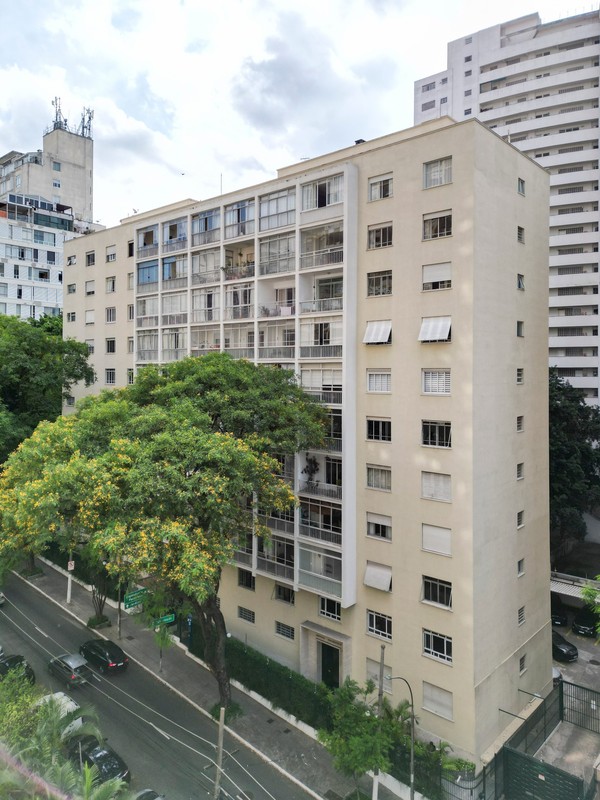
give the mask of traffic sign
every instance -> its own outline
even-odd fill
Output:
[[[169,624],[175,621],[175,616],[174,612],[169,614],[165,615],[160,618],[153,620],[153,626],[156,627],[162,624]]]
[[[73,560],[69,560],[71,561],[68,561],[67,566],[68,571],[74,571],[75,566],[75,562]]]
[[[124,599],[124,605],[125,609],[131,608],[141,604],[144,601],[145,597],[148,593],[148,588],[141,588],[125,594]]]

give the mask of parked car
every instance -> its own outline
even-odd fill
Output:
[[[573,620],[572,627],[572,631],[583,636],[596,637],[597,635],[597,626],[599,618],[592,609],[586,606],[578,611]]]
[[[62,654],[50,660],[48,667],[49,671],[58,678],[63,681],[69,690],[75,687],[86,684],[92,677],[92,672],[87,664],[86,660],[79,654]]]
[[[563,680],[563,676],[559,668],[552,666],[552,672],[553,684],[556,688]]]
[[[562,635],[555,631],[552,631],[552,655],[555,660],[566,662],[571,662],[577,660],[578,656],[578,648],[565,639]]]
[[[61,718],[66,716],[67,714],[71,714],[71,720],[64,730],[65,735],[73,733],[83,725],[83,717],[74,715],[80,710],[79,704],[69,696],[62,692],[57,692],[50,694],[44,695],[37,701],[35,705],[39,705],[49,703],[54,703],[58,708]]]
[[[76,764],[81,765],[97,766],[101,782],[116,778],[123,780],[129,783],[131,778],[129,769],[121,757],[104,742],[100,741],[93,735],[87,735],[72,741],[68,752],[69,758]]]
[[[568,624],[568,620],[567,609],[558,595],[554,593],[551,593],[551,617],[552,625],[566,627]]]
[[[159,794],[155,791],[151,789],[145,789],[134,795],[133,800],[166,800],[166,796]]]
[[[6,601],[5,595],[0,590],[0,607],[4,606],[4,605]]]
[[[97,667],[103,673],[111,673],[127,670],[129,660],[121,648],[121,647],[111,641],[100,639],[95,639],[84,643],[79,647],[79,652],[88,662]]]
[[[24,675],[31,684],[35,684],[35,676],[34,671],[22,655],[9,655],[1,658],[0,661],[0,679],[7,675],[10,670],[17,669],[21,669]]]

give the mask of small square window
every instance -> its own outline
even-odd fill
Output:
[[[524,322],[519,320],[516,325],[517,334],[517,338],[518,337],[522,338],[524,335]]]
[[[291,640],[295,640],[295,629],[291,626],[279,621],[275,621],[275,633],[278,635]]]
[[[517,287],[520,291],[525,289],[525,284],[524,275],[522,274],[517,274]]]
[[[75,398],[72,396],[70,395],[66,397],[66,405],[70,407],[74,406],[75,404]]]
[[[465,89],[464,96],[467,97],[468,97],[472,95],[472,90],[470,89],[466,90]]]
[[[516,383],[519,384],[523,384],[524,382],[524,368],[517,368],[516,371]]]
[[[275,585],[274,595],[275,599],[293,606],[295,603],[295,595],[294,591],[291,587],[279,584]]]
[[[467,116],[471,115],[473,109],[469,108],[464,110],[464,115]]]
[[[337,621],[341,621],[341,602],[325,597],[319,597],[319,615]]]
[[[524,510],[521,510],[517,512],[517,528],[519,528],[523,527],[524,523]]]
[[[517,226],[517,241],[520,243],[525,243],[525,231],[523,227],[519,226]]]
[[[255,578],[251,571],[239,568],[238,569],[238,586],[245,588],[252,591],[255,591]]]
[[[255,624],[255,613],[254,611],[244,607],[238,606],[238,618],[250,623]]]
[[[517,432],[522,432],[524,429],[524,418],[522,415],[518,415],[516,421],[516,428]]]
[[[76,312],[68,312],[66,316],[67,323],[68,322],[75,322],[76,320]]]
[[[469,69],[464,72],[464,77],[471,77],[472,73],[472,70]]]
[[[76,293],[76,284],[68,284],[67,287],[67,292],[68,294],[72,294]]]
[[[517,480],[521,480],[524,479],[524,464],[525,463],[521,462],[517,464],[516,471],[516,476]]]
[[[522,655],[519,660],[519,671],[521,675],[525,672],[527,668],[526,663],[526,655]]]
[[[522,576],[524,574],[525,570],[525,560],[526,559],[522,558],[518,560],[517,565],[517,572],[518,576]]]
[[[52,167],[54,171],[56,171],[60,172],[61,170],[61,163],[56,161],[53,161],[52,163]]]
[[[525,606],[518,608],[518,624],[521,625],[524,623],[525,619]]]
[[[472,55],[468,55],[464,57],[465,64],[472,61]]]

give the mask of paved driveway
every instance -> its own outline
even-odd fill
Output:
[[[579,657],[577,661],[569,663],[554,661],[553,665],[560,669],[564,679],[572,683],[600,691],[600,644],[596,644],[596,639],[580,636],[572,632],[569,627],[555,627],[554,629],[561,633],[566,639],[577,647],[579,652]]]

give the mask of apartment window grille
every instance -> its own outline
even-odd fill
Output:
[[[324,597],[319,597],[319,615],[336,621],[341,621],[341,604],[339,601]]]
[[[454,719],[453,714],[453,693],[428,682],[423,681],[422,702],[423,708],[441,717],[452,721]]]
[[[451,373],[450,369],[422,369],[422,390],[424,394],[450,394],[451,388]]]
[[[525,606],[523,606],[518,609],[518,625],[522,625],[525,621]]]
[[[449,448],[452,446],[451,437],[451,422],[442,421],[422,420],[422,444],[425,446],[434,447]]]
[[[279,621],[275,621],[275,633],[278,635],[290,640],[295,640],[295,628],[285,623]]]
[[[520,244],[525,242],[525,231],[523,227],[519,226],[517,226],[517,240]]]
[[[309,210],[324,207],[342,202],[343,194],[344,179],[342,174],[322,179],[302,186],[302,210]]]
[[[521,676],[526,670],[527,668],[526,654],[522,656],[521,656],[519,660],[519,670]]]
[[[519,510],[517,513],[517,528],[519,528],[523,527],[524,523],[524,510]]]
[[[377,539],[391,541],[392,537],[392,518],[388,516],[367,512],[367,536]]]
[[[525,289],[525,282],[524,275],[522,274],[517,274],[517,287],[520,291]]]
[[[240,568],[238,568],[238,586],[255,592],[255,577],[251,571]]]
[[[279,584],[275,584],[274,591],[274,596],[276,600],[286,603],[289,605],[295,605],[295,595],[294,591],[291,587]]]
[[[387,640],[392,640],[392,617],[372,610],[367,610],[367,632],[374,635]]]
[[[377,371],[373,370],[367,370],[367,391],[370,393],[391,393],[391,370],[385,370]]]
[[[116,339],[112,338],[108,338],[105,340],[106,348],[106,353],[108,354],[112,354],[116,353]]]
[[[378,441],[391,442],[391,420],[387,419],[383,419],[367,418],[367,440]]]
[[[524,382],[524,368],[517,368],[516,371],[516,383],[519,384],[523,384]]]
[[[116,385],[116,370],[113,368],[107,368],[105,371],[105,385]]]
[[[391,174],[387,175],[374,177],[369,179],[368,190],[369,201],[374,201],[394,196],[393,195],[393,178]]]
[[[384,271],[374,272],[368,273],[367,277],[368,281],[367,290],[367,296],[371,297],[374,296],[392,295],[392,270],[386,270]]]
[[[423,215],[423,240],[431,240],[446,237],[452,235],[452,214],[450,210]]]
[[[452,496],[451,475],[425,471],[421,471],[421,493],[423,498],[432,500],[448,502],[452,501]]]
[[[422,265],[422,287],[423,291],[432,291],[452,288],[452,265],[449,261],[445,263]]]
[[[367,487],[370,488],[383,491],[391,491],[391,468],[387,467],[373,466],[367,465]]]
[[[425,602],[429,602],[450,609],[452,608],[452,583],[447,581],[423,575],[423,593],[422,598]]]
[[[423,189],[431,188],[450,183],[452,182],[452,157],[451,156],[425,163],[423,166]]]
[[[517,480],[522,480],[524,477],[524,464],[523,462],[519,462],[518,464],[517,462],[516,472],[516,476]]]
[[[423,629],[423,653],[434,658],[450,663],[452,662],[452,638],[440,633],[425,629]]]
[[[107,323],[112,323],[116,322],[116,307],[107,307],[105,310],[105,319]]]
[[[519,415],[516,419],[516,428],[517,432],[522,432],[524,429],[524,417],[523,415]]]
[[[256,623],[255,622],[255,612],[252,610],[238,605],[238,618],[252,624]]]
[[[393,242],[393,229],[391,224],[388,225],[368,227],[368,250],[377,249],[392,246]]]

